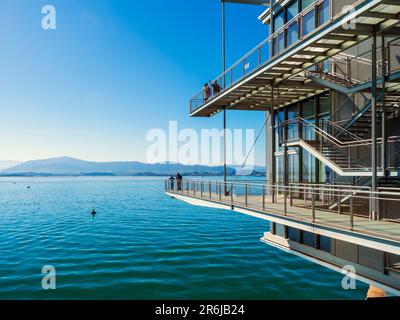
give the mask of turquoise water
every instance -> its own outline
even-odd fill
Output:
[[[118,178],[12,179],[0,179],[0,299],[272,299],[365,299],[367,286],[359,282],[356,291],[344,291],[341,287],[341,275],[264,244],[258,240],[269,227],[267,222],[232,212],[191,206],[163,195],[163,180],[150,178]],[[44,291],[41,286],[43,265],[53,265],[57,272],[57,290]],[[94,206],[99,214],[93,221],[90,213]]]

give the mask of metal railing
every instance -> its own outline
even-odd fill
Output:
[[[308,221],[324,225],[332,225],[336,227],[383,236],[390,238],[388,234],[378,232],[376,228],[369,228],[370,224],[356,223],[368,219],[373,220],[371,209],[374,201],[381,208],[389,203],[400,208],[400,188],[381,188],[373,193],[369,187],[354,187],[346,185],[328,185],[308,183],[292,183],[288,185],[276,184],[277,185],[245,183],[225,183],[221,181],[193,180],[183,180],[180,188],[169,180],[165,180],[165,191],[174,194],[191,197],[235,207],[249,208],[261,212],[270,212],[277,215],[288,216],[304,221]],[[330,199],[334,198],[341,199],[347,197],[346,202],[339,201],[336,210],[329,210]],[[223,193],[226,188],[232,191],[227,194]],[[336,215],[342,219],[330,219]],[[398,225],[399,230],[398,239],[400,239],[400,225]],[[381,217],[385,216],[385,212],[381,212]],[[400,220],[400,211],[397,216]]]
[[[304,22],[312,15],[318,16],[323,4],[327,2],[330,9],[334,0],[316,0],[310,6],[303,10],[291,20],[271,35],[234,64],[218,77],[209,83],[211,93],[206,95],[204,89],[191,98],[190,103],[190,114],[198,109],[215,97],[227,90],[250,74],[258,70],[267,63],[306,38],[316,34],[318,30],[326,25],[332,20],[333,16],[332,10],[329,10],[329,19],[313,30],[308,30],[304,26]],[[297,31],[297,35],[294,40],[285,44],[288,32],[293,30]],[[216,93],[211,87],[214,83],[218,84],[220,88]],[[361,0],[355,0],[354,3],[359,3]],[[282,38],[284,44],[282,44]]]
[[[337,164],[337,166],[344,170],[354,170],[371,171],[372,139],[363,139],[347,130],[328,120],[322,120],[316,124],[300,117],[298,118],[282,122],[279,126],[279,143],[282,145],[288,145],[301,141],[307,143],[318,152],[326,158]],[[400,142],[400,136],[392,136],[387,139],[387,145],[390,146],[388,155],[392,162],[398,149]],[[382,138],[377,138],[378,152],[382,146]],[[300,133],[301,130],[301,135],[297,134],[288,134],[292,132]],[[378,162],[378,170],[382,164]],[[343,163],[344,156],[346,159],[346,163]]]

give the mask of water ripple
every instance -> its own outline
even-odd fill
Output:
[[[341,289],[341,275],[261,243],[259,239],[268,228],[268,223],[239,214],[207,208],[193,207],[164,196],[162,192],[163,182],[158,179],[117,178],[103,179],[46,179],[1,179],[0,185],[0,299],[220,299],[363,299],[367,288],[362,284],[358,284],[358,290],[349,292]],[[57,268],[57,290],[49,292],[41,289],[42,267],[49,264]],[[99,213],[93,221],[90,213],[94,206]]]

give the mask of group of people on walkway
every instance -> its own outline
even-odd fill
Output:
[[[203,94],[204,100],[205,102],[209,100],[213,94],[213,96],[215,96],[221,92],[221,87],[216,80],[211,84],[211,88],[209,84],[210,83],[206,83],[203,88]]]
[[[174,191],[175,189],[175,181],[176,179],[177,191],[182,191],[182,179],[183,179],[182,175],[178,172],[176,176],[176,177],[171,176],[169,179],[170,181],[170,185],[171,191]]]

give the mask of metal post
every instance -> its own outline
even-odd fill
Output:
[[[315,195],[314,188],[313,186],[311,190],[312,194],[312,222],[314,223],[316,219],[315,212]]]
[[[353,210],[354,210],[353,206],[354,202],[352,193],[350,196],[350,227],[352,231],[354,228],[354,219]]]
[[[267,187],[263,186],[262,191],[262,196],[263,196],[262,200],[263,206],[263,210],[264,212],[266,208],[265,201],[266,192],[265,188]]]
[[[382,156],[381,165],[384,177],[387,177],[387,145],[386,147],[387,139],[386,114],[386,72],[387,64],[385,44],[385,36],[382,36],[382,142],[381,153],[382,151],[381,158]]]
[[[276,177],[276,168],[275,147],[276,143],[275,132],[275,114],[274,105],[275,107],[274,98],[275,91],[274,90],[274,86],[271,86],[271,109],[270,113],[271,133],[271,142],[272,140],[271,147],[272,163],[268,163],[268,157],[267,160],[267,165],[271,166],[271,174],[272,172],[271,178],[270,185],[273,186],[275,185]],[[272,203],[275,203],[275,191],[273,187],[272,188],[271,193],[272,199]]]
[[[218,189],[219,197],[220,202],[222,200],[222,196],[221,191],[222,193],[221,183],[218,183],[218,187],[219,191]]]
[[[245,184],[245,205],[247,208],[248,204],[248,184]]]
[[[373,196],[376,191],[377,185],[377,37],[375,32],[373,36],[372,53],[372,85],[371,89],[372,99],[372,106],[371,110],[372,116],[372,128],[371,132],[372,146],[372,188]],[[372,211],[373,219],[376,219],[376,202],[377,201],[373,200],[372,205]]]
[[[227,195],[228,193],[228,191],[226,187],[227,177],[227,137],[226,118],[226,108],[224,108],[223,113],[223,128],[224,134],[223,132],[224,138],[224,179],[225,187],[224,194]]]
[[[209,198],[212,199],[212,193],[211,190],[212,192],[211,188],[212,190],[211,180],[209,183]]]
[[[234,187],[232,183],[231,185],[230,193],[231,203],[232,208],[233,206],[233,189]]]
[[[223,81],[223,89],[227,88],[226,87],[226,74],[225,76],[226,68],[226,35],[225,14],[225,0],[221,0],[222,8],[222,59]],[[226,108],[224,108],[223,111],[223,119],[224,141],[224,181],[225,185],[224,190],[224,194],[227,195],[227,190],[226,186],[227,178],[227,150],[226,141],[227,137],[226,132]]]
[[[286,216],[287,214],[287,193],[286,186],[283,188],[285,188],[284,193],[284,212]]]

